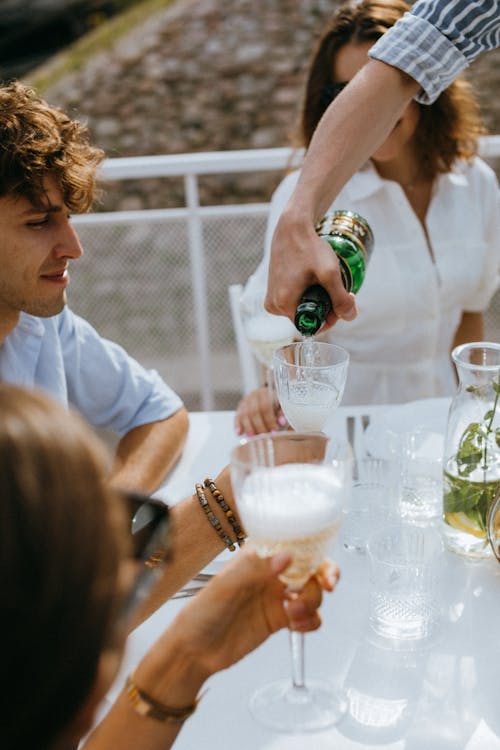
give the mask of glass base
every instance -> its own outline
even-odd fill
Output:
[[[478,537],[453,528],[447,524],[443,522],[442,528],[444,541],[446,546],[450,551],[470,559],[483,559],[493,557],[493,551],[487,539],[483,537]]]
[[[285,679],[267,684],[257,690],[250,699],[250,710],[257,721],[271,729],[286,732],[312,732],[324,729],[338,722],[347,711],[347,702],[345,697],[336,692],[332,685],[315,680],[309,680],[306,688],[294,688],[290,681]]]

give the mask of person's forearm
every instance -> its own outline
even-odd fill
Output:
[[[182,708],[193,704],[206,675],[200,673],[196,660],[192,659],[181,640],[177,642],[174,631],[170,628],[135,670],[134,679],[139,686],[157,700],[171,708]],[[82,746],[82,750],[109,750],[114,747],[123,750],[167,750],[174,742],[183,724],[163,722],[139,715],[135,710],[124,690],[111,708],[109,712]]]
[[[329,107],[320,121],[308,149],[297,184],[282,213],[276,226],[272,241],[267,292],[265,306],[270,313],[285,315],[293,321],[297,305],[305,289],[312,284],[319,284],[324,287],[332,302],[332,308],[324,325],[325,329],[335,323],[337,319],[352,320],[357,314],[354,296],[348,294],[343,285],[338,260],[334,253],[325,251],[326,243],[316,235],[315,226],[348,180],[385,139],[418,89],[418,84],[399,70],[376,60],[370,60]]]
[[[291,562],[291,555],[283,553],[263,559],[248,547],[239,554],[196,596],[180,609],[168,628],[145,655],[134,671],[132,678],[134,685],[163,706],[172,709],[187,709],[193,706],[201,688],[208,677],[232,665],[259,646],[271,634],[285,627],[304,632],[317,629],[321,622],[318,611],[322,598],[321,586],[332,591],[338,578],[338,570],[324,565],[307,583],[297,598],[285,605],[285,585],[277,580]],[[106,750],[117,747],[121,750],[163,750],[170,747],[182,725],[165,723],[138,714],[126,691],[122,692],[113,707],[84,745],[85,750]]]
[[[189,420],[187,410],[183,407],[167,419],[139,426],[133,429],[122,438],[117,446],[115,462],[109,479],[116,487],[140,490],[149,493],[155,491],[180,456],[186,439],[189,425]]]
[[[166,566],[165,573],[155,586],[144,604],[136,614],[131,625],[132,629],[149,616],[197,573],[226,548],[223,542],[208,520],[195,493],[171,508],[171,517],[174,539],[171,559]],[[222,493],[231,509],[236,512],[235,502],[233,497],[229,473],[229,469],[225,468],[216,478],[216,485]],[[235,532],[207,489],[206,497],[219,520],[226,534],[234,541]],[[206,477],[200,477],[201,483]]]
[[[320,122],[309,145],[297,185],[291,200],[294,212],[315,223],[320,219],[347,181],[366,161],[391,131],[407,105],[419,90],[418,83],[396,68],[376,60],[370,60],[329,107]]]
[[[124,692],[112,706],[109,712],[80,748],[80,750],[109,750],[116,748],[122,750],[167,750],[171,747],[183,725],[182,723],[163,723],[147,717],[142,717],[134,711]]]

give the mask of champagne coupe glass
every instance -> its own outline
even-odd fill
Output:
[[[231,460],[231,476],[240,515],[255,549],[260,556],[270,556],[284,551],[292,554],[292,562],[279,578],[286,584],[288,598],[294,598],[324,559],[327,549],[341,522],[350,498],[352,467],[352,451],[346,440],[332,440],[320,433],[301,433],[289,431],[262,435],[244,440],[233,450]],[[328,682],[304,679],[304,635],[291,630],[292,679],[280,680],[260,687],[251,697],[250,708],[256,719],[264,725],[280,731],[300,732],[320,730],[338,721],[346,710],[346,702]]]
[[[271,402],[275,401],[274,380],[272,370],[273,353],[278,348],[293,341],[298,332],[292,323],[287,317],[270,314],[264,308],[265,291],[261,288],[252,288],[251,286],[244,291],[240,301],[240,311],[244,332],[252,352],[264,369],[265,379],[268,385]]]
[[[323,431],[341,400],[346,382],[349,359],[349,353],[340,346],[308,339],[302,342],[286,345],[275,351],[273,358],[273,368],[277,395],[283,412],[289,423],[295,430],[307,432],[311,431],[318,432]]]

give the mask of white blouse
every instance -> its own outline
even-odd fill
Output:
[[[380,178],[371,162],[351,178],[330,209],[351,209],[361,214],[372,227],[375,242],[364,283],[357,295],[358,317],[353,322],[340,321],[323,337],[346,348],[351,357],[343,404],[397,403],[421,398],[446,396],[454,393],[456,386],[450,355],[453,339],[463,312],[484,312],[498,286],[500,267],[500,201],[498,185],[494,172],[478,157],[471,166],[460,162],[452,172],[437,177],[425,222],[434,257],[430,254],[423,229],[399,184]],[[266,235],[264,257],[245,288],[266,287],[271,240],[276,223],[297,182],[298,170],[284,178],[272,197]]]

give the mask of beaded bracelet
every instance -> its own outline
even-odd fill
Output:
[[[134,675],[132,672],[128,677],[126,683],[126,694],[135,711],[142,716],[146,716],[162,722],[171,723],[176,723],[183,722],[194,713],[200,700],[204,693],[197,698],[193,704],[183,708],[174,708],[166,706],[153,698],[147,693],[138,687],[134,681]]]
[[[218,535],[222,540],[228,549],[232,552],[236,549],[234,542],[231,539],[225,532],[220,522],[211,509],[203,489],[202,483],[197,483],[195,486],[196,493],[200,504],[204,511],[210,523]]]
[[[229,505],[227,503],[221,491],[217,487],[212,479],[206,478],[204,481],[204,485],[211,493],[225,514],[228,520],[235,532],[238,546],[241,547],[246,539],[246,536]]]

